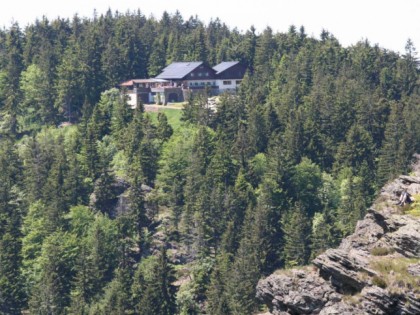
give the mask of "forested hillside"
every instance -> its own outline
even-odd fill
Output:
[[[269,28],[258,34],[252,27],[245,32],[232,29],[217,19],[206,25],[197,18],[184,19],[179,13],[165,14],[159,19],[145,17],[140,11],[124,13],[110,12],[89,18],[38,20],[22,29],[17,23],[0,32],[0,314],[96,314],[212,314],[254,314],[262,309],[255,297],[257,280],[277,269],[307,264],[316,254],[336,245],[351,232],[383,184],[396,175],[407,171],[413,154],[420,149],[420,103],[418,63],[414,46],[409,39],[403,56],[362,41],[345,49],[332,34],[325,31],[317,39],[292,26],[287,33],[275,33]],[[238,59],[248,70],[237,96],[222,95],[216,112],[206,107],[206,97],[191,98],[183,109],[181,126],[174,131],[162,112],[154,119],[140,107],[135,110],[129,108],[115,86],[128,79],[153,77],[173,61],[205,61],[212,65]]]

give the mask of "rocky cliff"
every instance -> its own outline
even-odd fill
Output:
[[[312,261],[312,265],[299,269],[279,271],[259,281],[257,288],[257,297],[267,305],[273,315],[300,314],[393,314],[420,314],[420,217],[406,213],[407,208],[396,205],[399,196],[405,188],[412,195],[420,194],[420,173],[416,171],[414,176],[401,176],[383,188],[378,198],[369,210],[363,220],[359,221],[353,234],[343,240],[338,248],[328,250]]]

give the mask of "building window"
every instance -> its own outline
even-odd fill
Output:
[[[193,77],[194,77],[194,73],[191,73],[190,76]]]
[[[195,82],[194,85],[197,86],[198,86],[198,82]]]
[[[206,71],[205,76],[208,77],[209,75],[208,71],[207,73]]]
[[[199,71],[198,76],[201,77],[202,75],[201,71],[200,73]]]
[[[231,85],[232,83],[230,80],[228,81],[223,81],[223,85]]]
[[[202,87],[204,84],[205,86],[205,82],[201,82]]]
[[[240,85],[241,84],[241,80],[237,80],[236,83],[236,85]]]

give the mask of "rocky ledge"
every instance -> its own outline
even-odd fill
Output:
[[[412,196],[420,193],[420,174],[416,173],[417,176],[401,176],[383,188],[380,195],[363,220],[359,221],[353,234],[343,240],[338,248],[328,250],[312,261],[312,265],[299,269],[279,271],[259,281],[257,288],[257,297],[267,305],[272,315],[301,314],[387,314],[391,315],[402,314],[420,314],[420,218],[401,213],[401,207],[396,206],[400,194],[405,188]]]

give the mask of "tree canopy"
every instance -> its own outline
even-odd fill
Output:
[[[318,40],[292,25],[287,33],[274,32],[269,26],[259,34],[254,28],[241,32],[216,19],[206,24],[196,17],[185,19],[178,13],[147,18],[139,11],[123,13],[109,11],[91,18],[38,20],[22,29],[16,23],[0,31],[0,314],[19,314],[23,311],[40,314],[252,314],[261,308],[255,297],[255,287],[259,278],[279,268],[308,264],[317,253],[337,244],[352,231],[383,184],[398,174],[408,171],[414,153],[420,150],[420,112],[419,65],[414,45],[409,39],[404,55],[383,49],[364,40],[346,48],[331,34],[324,31]],[[149,113],[142,104],[133,111],[116,87],[127,79],[152,77],[174,61],[203,61],[210,64],[237,60],[248,68],[237,94],[220,95],[215,110],[208,109],[206,95],[192,96],[184,105],[178,129],[174,129],[164,112]]]

